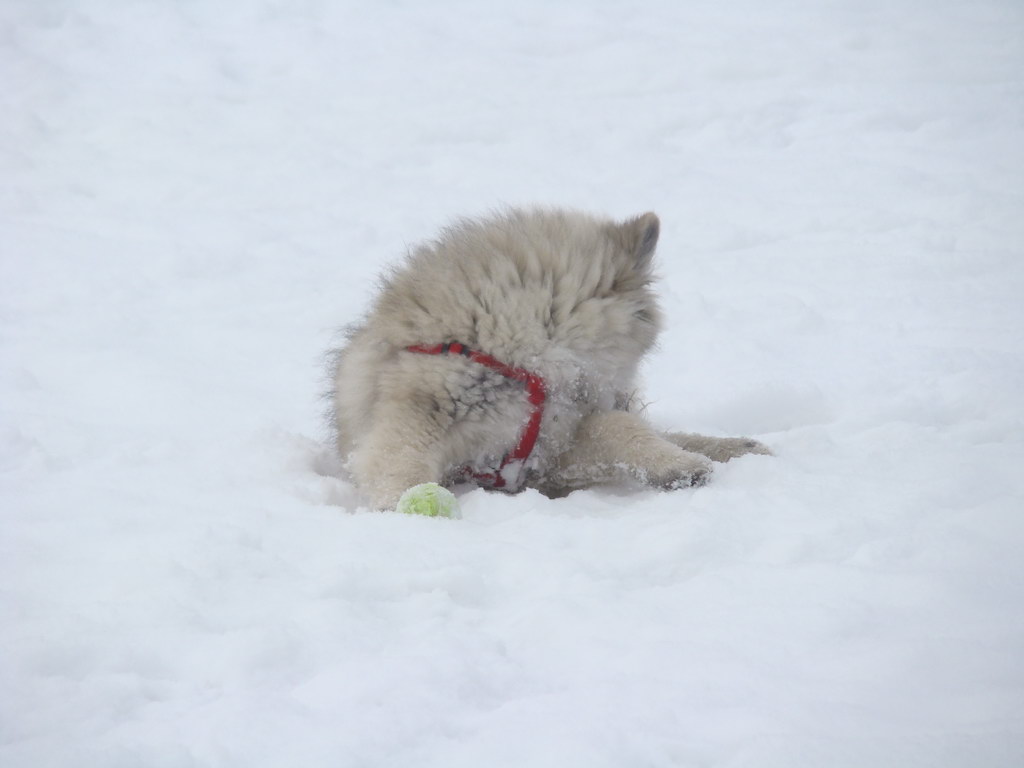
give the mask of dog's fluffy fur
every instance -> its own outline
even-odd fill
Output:
[[[524,368],[543,377],[548,393],[539,438],[519,477],[507,490],[530,486],[554,496],[597,483],[632,481],[668,489],[704,483],[714,460],[723,461],[748,452],[767,453],[765,446],[744,438],[715,438],[679,433],[658,433],[632,408],[638,364],[654,343],[663,321],[652,288],[652,261],[659,234],[659,219],[651,212],[620,223],[567,210],[510,210],[490,218],[457,222],[432,243],[421,245],[388,278],[364,322],[349,332],[347,343],[333,355],[333,409],[339,449],[357,484],[376,508],[393,508],[404,489],[427,481],[452,483],[463,466],[492,471],[520,438],[530,410],[522,385],[461,356],[413,354],[407,346],[458,341],[514,367]]]

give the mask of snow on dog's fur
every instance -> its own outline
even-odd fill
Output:
[[[704,483],[714,460],[724,461],[747,452],[767,453],[763,445],[746,439],[657,432],[631,408],[638,364],[654,343],[663,321],[652,288],[652,261],[659,234],[659,220],[652,212],[620,223],[568,210],[510,210],[490,218],[458,221],[433,242],[421,245],[388,278],[364,322],[350,331],[346,345],[334,353],[333,407],[339,452],[347,458],[355,482],[377,508],[393,508],[404,489],[423,482],[454,483],[464,467],[492,472],[520,439],[531,410],[522,384],[459,355],[427,355],[410,352],[407,347],[456,342],[543,378],[547,392],[539,436],[531,454],[505,490],[531,486],[553,496],[598,483],[633,481],[668,489]]]

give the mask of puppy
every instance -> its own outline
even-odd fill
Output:
[[[638,363],[654,344],[663,321],[653,289],[652,261],[659,236],[659,219],[651,212],[619,223],[569,210],[512,209],[487,218],[457,221],[435,240],[415,247],[405,263],[387,277],[365,320],[347,333],[347,343],[333,353],[333,410],[338,446],[359,488],[377,509],[393,509],[404,489],[429,481],[450,485],[465,479],[511,492],[532,486],[553,497],[596,484],[633,482],[669,490],[705,483],[715,462],[748,453],[768,453],[767,447],[748,439],[657,432],[633,408]]]

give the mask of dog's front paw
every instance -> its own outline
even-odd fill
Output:
[[[727,437],[714,437],[689,433],[673,433],[663,433],[664,439],[688,452],[695,452],[708,457],[715,461],[722,462],[747,454],[753,454],[772,455],[771,449],[756,440],[744,437],[733,438]]]
[[[670,461],[660,462],[656,465],[648,468],[642,478],[647,484],[667,490],[674,490],[705,485],[708,481],[713,470],[713,462],[703,455],[680,451]]]
[[[737,438],[721,438],[710,455],[712,459],[721,462],[726,462],[733,458],[748,454],[772,455],[772,451],[764,444],[750,438],[741,437]]]

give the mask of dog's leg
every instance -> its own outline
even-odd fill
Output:
[[[704,484],[712,467],[711,462],[703,456],[685,450],[662,438],[638,415],[622,411],[595,412],[584,418],[576,431],[573,447],[557,459],[555,470],[548,479],[545,489],[555,492],[607,482],[619,481],[629,478],[653,486],[671,489]]]
[[[717,462],[726,462],[733,458],[746,454],[754,454],[771,455],[770,449],[762,443],[745,437],[733,438],[722,438],[690,433],[682,433],[670,432],[660,434],[665,439],[684,450],[704,455]]]
[[[407,402],[380,402],[375,407],[373,427],[352,453],[349,468],[358,487],[369,496],[373,507],[380,510],[394,509],[402,493],[411,486],[427,482],[441,482],[443,473],[441,443],[443,429],[429,417],[430,411],[415,407],[413,403]]]

